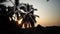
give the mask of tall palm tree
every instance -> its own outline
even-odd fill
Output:
[[[40,17],[37,15],[32,14],[35,12],[33,11],[38,9],[35,9],[31,6],[28,4],[23,4],[18,7],[19,9],[20,7],[20,11],[23,12],[21,14],[23,15],[21,15],[23,19],[22,22],[23,23],[24,23],[26,24],[24,25],[28,25],[25,23],[28,23],[30,23],[33,28],[34,26],[35,21],[36,23],[36,18],[35,20],[36,16]],[[26,27],[28,26],[26,26],[24,26]],[[28,9],[28,10],[27,11],[27,9]],[[24,11],[21,11],[22,10]]]
[[[11,14],[13,11],[13,14],[11,15],[16,14],[17,16],[18,21],[19,19],[23,19],[22,21],[22,25],[20,26],[22,27],[23,23],[27,29],[27,23],[31,24],[32,27],[34,27],[34,23],[36,22],[36,18],[35,20],[36,16],[40,17],[38,15],[34,15],[34,11],[38,9],[34,9],[33,6],[33,5],[26,4],[24,3],[18,4],[18,2],[19,1],[15,0],[16,1],[15,4],[11,1],[13,3],[14,7],[12,8],[14,8],[12,12],[11,10]],[[16,2],[17,2],[17,3],[16,4]],[[13,16],[11,16],[11,17],[12,17]],[[30,26],[30,25],[29,24],[29,26]]]

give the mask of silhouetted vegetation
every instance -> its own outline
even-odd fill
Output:
[[[15,12],[12,12],[14,8],[12,7],[5,7],[4,5],[0,5],[0,34],[60,34],[60,26],[50,26],[44,27],[40,25],[39,25],[36,27],[34,27],[34,22],[36,22],[35,17],[36,16],[32,15],[30,18],[29,12],[23,20],[25,23],[26,20],[31,22],[32,26],[33,27],[22,29],[24,28],[19,27],[14,20],[10,21],[9,18],[10,16],[11,18],[14,13]],[[35,12],[33,11],[38,9],[30,8],[33,9],[31,13],[33,14]],[[0,0],[0,2],[3,2],[5,0]],[[18,2],[19,1],[15,0],[17,1],[16,5],[17,7]],[[25,12],[25,9],[21,7],[20,8],[20,9],[24,9]],[[31,6],[28,4],[27,4],[27,6]],[[30,9],[27,9],[28,12]],[[5,9],[9,8],[8,9],[8,10]],[[46,0],[48,1],[50,0]],[[30,7],[26,7],[28,8]],[[10,12],[11,10],[11,14]],[[26,5],[26,4],[25,3],[25,5]],[[16,10],[17,10],[17,9],[16,8]],[[8,15],[7,16],[7,14],[8,14]],[[38,15],[38,17],[39,17],[39,16]],[[32,17],[32,18],[31,19],[31,17]],[[29,19],[28,20],[28,18],[29,18]],[[33,20],[34,20],[34,21],[33,22]]]
[[[6,15],[4,16],[5,15],[1,16],[0,14],[0,34],[60,34],[60,26],[53,26],[49,27],[51,26],[45,27],[44,27],[40,25],[39,25],[36,27],[23,29],[17,26],[17,24],[13,21],[9,21],[8,17]]]
[[[6,19],[3,24],[3,22],[1,23],[0,21],[0,34],[60,34],[60,27],[58,26],[45,27],[43,27],[39,25],[36,27],[24,29],[17,27],[17,25],[16,25],[11,22],[6,22]]]

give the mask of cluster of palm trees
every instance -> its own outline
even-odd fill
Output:
[[[10,0],[13,4],[15,6],[11,7],[9,6],[5,8],[7,10],[5,11],[7,16],[9,17],[10,21],[17,21],[21,19],[22,19],[20,27],[21,25],[21,28],[24,23],[24,27],[27,28],[27,26],[32,27],[34,27],[34,25],[36,22],[36,17],[40,17],[38,15],[34,15],[34,11],[37,11],[37,9],[35,9],[34,10],[33,5],[30,5],[27,3],[28,4],[24,3],[20,3],[20,5],[18,1],[20,0],[15,0],[15,3],[14,3]],[[2,13],[3,13],[3,12],[2,11]]]

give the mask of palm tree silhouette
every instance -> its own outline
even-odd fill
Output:
[[[36,22],[35,18],[40,16],[36,15],[33,14],[35,10],[38,10],[36,9],[35,9],[31,6],[33,5],[25,4],[19,4],[21,5],[17,8],[20,9],[21,12],[20,13],[23,19],[22,22],[22,26],[24,22],[25,29],[26,27],[27,29],[27,23],[31,24],[32,27],[34,27],[34,23],[36,23]],[[30,28],[30,25],[29,26]]]
[[[21,27],[22,27],[23,23],[25,28],[27,28],[27,26],[29,25],[30,28],[30,24],[32,27],[34,27],[34,25],[36,23],[36,17],[39,17],[38,15],[34,15],[34,12],[35,10],[37,11],[38,10],[33,8],[33,5],[25,4],[25,3],[21,3],[19,4],[19,2],[18,2],[19,0],[18,1],[17,0],[15,0],[15,4],[10,0],[13,3],[14,6],[13,7],[10,7],[8,6],[7,8],[8,8],[7,16],[10,17],[12,19],[12,22],[15,21],[12,18],[15,13],[17,18],[19,20],[19,19],[22,19],[21,24],[22,24]],[[27,25],[28,24],[28,25]]]
[[[15,2],[14,6],[17,6],[13,8],[16,8],[14,12],[17,16],[18,21],[20,19],[22,19],[21,23],[21,25],[22,23],[21,28],[24,23],[25,28],[27,28],[27,23],[31,24],[32,27],[34,27],[34,23],[36,23],[36,18],[35,20],[36,16],[39,17],[38,15],[34,15],[34,11],[38,9],[34,9],[33,6],[34,5],[24,4],[26,3],[17,4],[19,2],[16,0],[17,2],[17,3]],[[20,16],[19,17],[19,15],[20,15]],[[29,26],[30,28],[30,25]]]

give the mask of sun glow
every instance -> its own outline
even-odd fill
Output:
[[[19,19],[18,21],[16,14],[14,14],[12,18],[13,18],[13,20],[17,22],[18,26],[19,24],[20,26],[22,19]]]
[[[18,19],[18,24],[21,24],[22,19],[20,19],[19,21]]]

